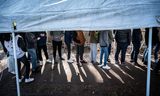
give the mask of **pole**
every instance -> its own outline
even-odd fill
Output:
[[[146,91],[146,96],[150,96],[150,75],[151,61],[151,56],[152,42],[152,28],[149,28],[149,38],[148,45],[149,43],[148,50],[148,59],[147,72],[147,85],[146,88],[147,86]]]
[[[12,34],[13,45],[14,57],[15,64],[16,78],[16,82],[17,92],[17,96],[20,96],[20,90],[19,81],[19,77],[18,74],[19,76],[18,71],[17,61],[16,50],[15,45],[16,47],[15,43],[16,45],[15,40],[15,31],[13,31]],[[14,21],[13,24],[14,30],[16,30],[16,25]]]

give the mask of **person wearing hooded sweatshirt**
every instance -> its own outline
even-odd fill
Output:
[[[15,42],[16,56],[17,57],[16,60],[17,58],[18,68],[19,82],[22,82],[21,67],[21,61],[25,66],[25,83],[28,83],[34,81],[34,78],[30,78],[29,76],[30,70],[30,63],[29,63],[25,54],[26,50],[23,38],[19,35],[16,35],[15,38]],[[8,34],[5,35],[5,39],[4,44],[9,54],[10,55],[14,56],[13,47],[13,40],[10,35],[12,35],[8,33]]]
[[[100,65],[97,66],[104,68],[102,69],[106,69],[109,70],[110,68],[107,63],[108,55],[109,39],[108,41],[108,32],[110,32],[110,30],[103,30],[101,31],[100,32],[100,39],[99,37],[100,41],[99,39],[100,43],[100,48],[101,46],[100,53],[101,51],[100,56]],[[102,60],[104,59],[104,61],[102,64]],[[104,58],[103,57],[104,54]]]

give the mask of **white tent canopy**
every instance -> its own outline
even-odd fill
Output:
[[[13,21],[16,21],[17,25],[17,31],[23,32],[26,31],[35,31],[56,30],[91,30],[112,29],[123,29],[132,28],[149,27],[160,26],[156,20],[156,16],[160,16],[160,0],[78,0],[80,1],[74,0],[0,0],[0,32],[9,32],[13,31],[12,24]]]

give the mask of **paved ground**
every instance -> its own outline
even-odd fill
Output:
[[[145,96],[146,84],[146,80],[147,70],[146,66],[142,64],[141,60],[138,61],[140,65],[134,65],[129,62],[129,55],[127,55],[126,66],[116,65],[113,60],[113,55],[111,55],[111,63],[108,63],[112,70],[104,70],[100,68],[96,65],[91,64],[89,60],[89,54],[87,50],[85,53],[85,58],[88,62],[87,64],[83,64],[82,67],[78,67],[75,62],[71,64],[68,64],[66,60],[61,62],[59,60],[59,63],[55,65],[50,63],[45,63],[45,61],[42,67],[41,72],[34,75],[32,74],[33,77],[35,77],[35,81],[33,83],[27,84],[23,83],[23,81],[20,85],[21,93],[22,96]],[[3,72],[3,76],[0,82],[0,96],[16,96],[16,89],[15,76],[7,72],[7,68]],[[151,96],[160,96],[160,75],[156,75],[152,73],[151,76]],[[66,52],[63,52],[63,57],[67,58],[66,57]],[[74,52],[73,52],[71,57],[75,57]],[[99,55],[97,59],[99,62]],[[2,73],[1,71],[0,76]]]

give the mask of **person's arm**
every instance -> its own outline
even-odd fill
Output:
[[[19,37],[18,40],[18,45],[25,53],[27,51],[24,41],[22,37]]]

